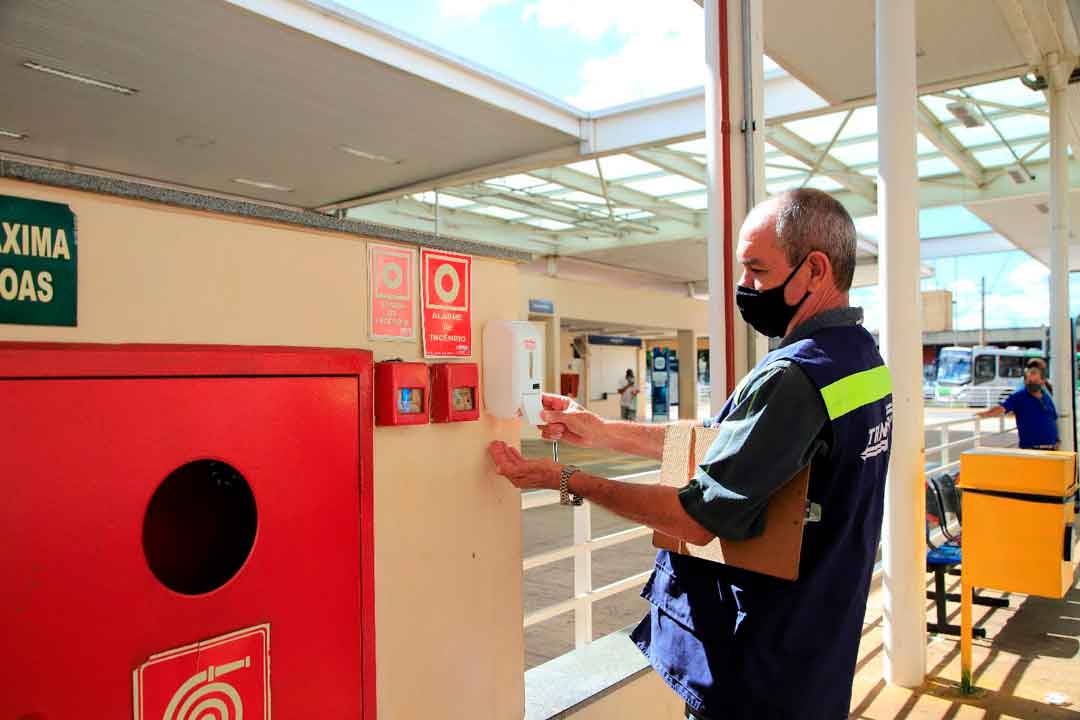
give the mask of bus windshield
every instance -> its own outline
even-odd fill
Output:
[[[937,379],[939,383],[960,385],[969,383],[971,379],[971,356],[970,351],[943,351],[939,357]]]

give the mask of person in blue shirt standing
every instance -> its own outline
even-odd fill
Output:
[[[1023,449],[1041,449],[1056,450],[1059,446],[1056,409],[1046,385],[1044,365],[1036,359],[1031,359],[1026,366],[1024,386],[1013,393],[999,405],[977,414],[980,418],[995,417],[1009,413],[1014,414],[1019,437],[1019,447]]]
[[[782,339],[738,385],[712,423],[719,433],[685,488],[610,480],[548,460],[530,460],[500,441],[488,446],[498,471],[518,487],[558,489],[562,505],[577,505],[581,498],[691,544],[704,545],[715,537],[742,540],[762,534],[769,498],[799,470],[810,465],[808,500],[821,508],[820,518],[805,525],[798,579],[789,581],[685,555],[659,551],[652,576],[641,590],[651,609],[630,637],[663,680],[685,702],[687,717],[697,720],[840,720],[847,718],[868,593],[880,536],[893,416],[891,381],[871,334],[862,327],[862,309],[848,306],[855,264],[856,232],[844,206],[824,192],[805,188],[776,195],[753,209],[740,231],[737,255],[742,271],[735,299],[744,320],[760,334]],[[665,425],[604,420],[565,397],[544,395],[543,438],[662,459]]]

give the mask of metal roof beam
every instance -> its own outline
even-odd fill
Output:
[[[607,188],[608,196],[616,203],[649,211],[658,215],[674,219],[695,227],[702,226],[702,219],[699,213],[679,205],[609,181]],[[601,197],[605,195],[600,179],[591,175],[563,167],[530,170],[532,176]]]
[[[539,217],[577,226],[579,231],[601,232],[613,234],[619,234],[630,229],[642,232],[656,232],[654,227],[639,220],[622,220],[609,218],[607,214],[595,214],[563,207],[552,202],[558,198],[548,198],[542,195],[530,195],[526,192],[512,192],[502,191],[494,186],[479,183],[453,188],[453,195],[477,202],[520,212]],[[589,223],[591,227],[581,227],[581,223]]]
[[[1007,174],[1000,174],[990,180],[979,189],[962,180],[963,175],[942,176],[934,180],[960,179],[962,183],[952,184],[922,181],[919,186],[919,208],[928,208],[949,205],[976,205],[1005,199],[1045,197],[1049,192],[1049,165],[1046,160],[1027,165],[1036,178],[1021,184],[1015,184]],[[852,193],[839,191],[831,194],[848,208],[853,218],[876,214],[876,208],[859,204],[864,199]],[[1080,187],[1080,162],[1071,159],[1068,164],[1069,188]]]
[[[560,245],[558,240],[540,228],[530,231],[523,225],[492,217],[455,209],[439,207],[439,233],[504,247],[509,247],[535,253],[548,254],[557,251]],[[348,217],[429,232],[435,232],[435,217],[434,206],[411,198],[400,198],[392,201],[350,209],[346,212]]]
[[[682,176],[708,186],[708,181],[706,168],[698,162],[692,159],[688,155],[662,147],[641,149],[631,152],[632,156],[655,165],[670,173]]]
[[[766,128],[768,142],[778,149],[798,160],[812,167],[816,167],[819,174],[832,178],[853,193],[876,205],[876,185],[869,177],[861,177],[847,166],[828,155],[819,158],[820,151],[812,144],[784,127],[778,126]]]
[[[924,103],[920,100],[917,104],[917,126],[919,131],[946,157],[955,164],[962,174],[977,186],[982,186],[985,181],[985,170],[972,154],[948,132]]]

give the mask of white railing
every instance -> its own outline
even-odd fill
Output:
[[[523,559],[522,567],[525,572],[573,557],[574,573],[573,594],[570,598],[535,610],[524,616],[524,627],[528,628],[569,612],[574,614],[575,649],[579,649],[592,642],[593,626],[592,617],[594,603],[626,590],[641,586],[651,574],[651,568],[597,588],[592,584],[592,555],[595,551],[625,543],[651,534],[652,530],[646,526],[639,525],[596,538],[592,537],[592,509],[589,501],[573,509],[573,544],[531,555]],[[958,450],[982,446],[988,438],[1015,433],[1015,424],[1003,416],[996,419],[984,419],[970,415],[925,426],[926,431],[938,431],[942,433],[941,443],[925,449],[926,457],[938,456],[939,464],[926,473],[944,472],[959,467]],[[559,495],[556,491],[543,490],[522,493],[521,506],[523,511],[559,504]],[[647,484],[657,482],[660,472],[656,470],[615,478],[622,481]],[[963,432],[965,437],[954,439],[957,432]]]
[[[574,612],[575,650],[591,643],[593,631],[592,613],[594,603],[623,591],[642,585],[651,573],[651,568],[598,588],[592,587],[592,552],[628,542],[652,533],[651,529],[643,525],[636,526],[596,538],[592,537],[591,504],[587,500],[573,509],[573,545],[543,552],[524,558],[523,572],[573,557],[574,564],[574,581],[573,596],[566,600],[543,607],[526,615],[524,621],[525,629],[568,612]],[[559,503],[559,492],[543,490],[525,493],[521,495],[522,511]],[[658,482],[659,470],[617,477],[619,481],[647,484]]]
[[[941,435],[941,444],[924,449],[927,460],[936,454],[938,458],[938,465],[925,471],[926,474],[946,472],[960,467],[959,455],[952,450],[981,447],[987,438],[1016,434],[1015,421],[1003,415],[996,418],[981,418],[976,415],[970,415],[943,422],[925,425],[925,431],[939,431]],[[950,440],[951,430],[958,426],[969,426],[963,430],[967,436],[954,440]],[[982,428],[985,422],[998,427],[985,433]],[[1007,444],[1013,446],[1014,441]],[[956,460],[951,459],[955,456]]]

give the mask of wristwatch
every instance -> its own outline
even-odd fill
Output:
[[[560,473],[560,483],[559,487],[560,497],[560,504],[564,505],[579,506],[583,504],[583,498],[576,495],[569,491],[568,483],[571,476],[581,469],[574,465],[564,465]]]

